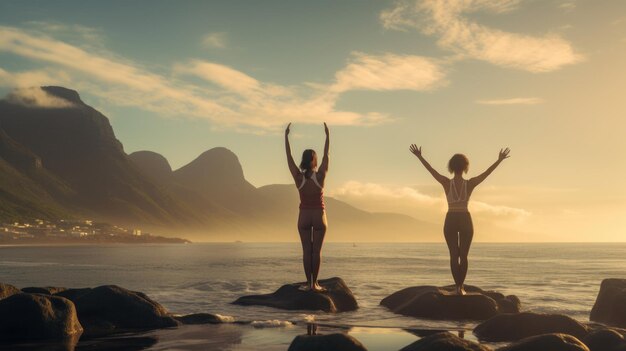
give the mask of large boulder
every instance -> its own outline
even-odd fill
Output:
[[[604,328],[606,329],[601,329],[595,330],[589,333],[583,340],[586,346],[592,351],[626,351],[626,341],[623,335],[617,331],[612,329]]]
[[[528,312],[514,314],[504,314],[498,315],[478,325],[473,331],[476,336],[481,340],[497,342],[502,341],[514,341],[542,334],[559,333],[572,335],[580,339],[584,338],[587,334],[588,330],[585,326],[568,316],[556,314],[543,314]]]
[[[409,345],[401,349],[400,351],[490,351],[491,349],[483,345],[470,341],[458,337],[449,332],[442,332],[424,337]]]
[[[244,296],[237,299],[233,304],[242,305],[260,305],[289,310],[307,310],[331,312],[339,312],[352,311],[358,309],[357,301],[349,288],[341,278],[334,277],[329,279],[321,280],[318,283],[328,291],[321,293],[310,291],[302,291],[298,288],[305,283],[288,284],[284,285],[275,292],[270,294]]]
[[[60,292],[55,296],[64,296],[75,303],[80,321],[84,328],[87,335],[106,334],[114,332],[138,329],[151,329],[176,326],[180,324],[168,312],[164,307],[141,292],[135,292],[113,285],[107,285],[94,288],[76,289],[70,289]]]
[[[349,335],[341,333],[334,333],[336,334],[320,335],[300,335],[294,338],[287,351],[367,351],[367,349],[357,340]]]
[[[575,337],[565,334],[560,334],[548,334],[540,335],[524,339],[512,344],[497,350],[498,351],[589,351],[588,347]]]
[[[66,298],[33,294],[17,293],[0,301],[0,340],[16,341],[21,340],[41,340],[48,339],[63,340],[80,336],[83,330],[78,318],[74,304]]]
[[[33,293],[49,295],[53,295],[59,293],[59,292],[67,290],[67,288],[61,287],[26,287],[21,289],[22,292],[27,293]]]
[[[475,286],[466,286],[467,295],[456,295],[454,286],[439,287],[431,286],[417,286],[403,289],[383,299],[380,304],[388,308],[394,313],[421,318],[455,320],[484,320],[501,313],[514,313],[519,312],[521,303],[518,298],[512,295],[508,296],[492,291],[485,291]]]
[[[626,279],[606,279],[602,281],[599,293],[590,315],[590,320],[607,324],[624,328],[626,328]]]
[[[21,291],[20,290],[13,286],[8,284],[0,283],[0,300],[19,293]]]

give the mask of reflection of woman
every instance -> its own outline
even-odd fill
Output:
[[[453,178],[449,179],[435,171],[422,155],[421,148],[412,143],[410,150],[422,163],[431,174],[443,187],[446,195],[449,208],[444,222],[444,234],[450,253],[450,264],[452,273],[457,289],[457,294],[464,295],[465,291],[463,285],[468,271],[468,255],[473,236],[473,226],[471,216],[468,210],[468,204],[469,198],[476,186],[483,182],[497,167],[502,161],[509,157],[509,148],[500,150],[498,160],[483,173],[468,180],[464,179],[462,175],[468,171],[469,161],[464,154],[456,154],[449,160],[448,167],[449,172],[454,174]]]
[[[324,125],[326,137],[323,157],[320,167],[317,166],[317,156],[314,150],[308,149],[303,152],[300,167],[296,166],[292,156],[288,137],[291,123],[285,129],[285,143],[288,165],[300,195],[300,201],[298,223],[298,228],[303,250],[303,262],[307,283],[302,289],[320,292],[325,290],[317,281],[321,263],[321,250],[327,227],[327,222],[323,197],[323,189],[328,168],[329,138],[329,131],[325,122]]]

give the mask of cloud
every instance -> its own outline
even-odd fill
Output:
[[[547,34],[543,36],[533,36],[508,32],[482,25],[465,18],[465,14],[481,11],[486,11],[498,14],[517,10],[520,0],[455,0],[443,1],[435,0],[411,1],[398,1],[393,8],[383,11],[379,17],[384,28],[396,30],[420,29],[424,34],[438,36],[438,46],[466,57],[490,62],[495,65],[529,71],[534,73],[549,72],[580,61],[584,58],[572,48],[570,43],[556,34]]]
[[[74,104],[66,100],[51,95],[38,87],[32,87],[30,88],[18,88],[11,92],[6,98],[7,101],[14,104],[19,104],[27,107],[60,108],[69,108],[74,106]]]
[[[258,91],[261,86],[260,82],[253,78],[241,72],[224,65],[198,60],[193,60],[187,63],[175,65],[174,72],[180,74],[188,74],[197,76],[215,84],[230,91],[241,93],[245,94],[249,92]]]
[[[202,44],[204,47],[211,48],[219,48],[221,49],[226,47],[226,33],[222,32],[213,32],[205,35],[202,40]]]
[[[336,105],[341,93],[352,90],[427,90],[436,88],[444,82],[445,71],[434,60],[417,56],[404,56],[388,54],[374,55],[354,53],[344,68],[338,71],[333,82],[326,84],[303,83],[296,86],[287,86],[260,81],[241,71],[219,63],[192,59],[174,64],[169,75],[155,73],[135,62],[115,55],[105,50],[89,50],[50,37],[42,33],[12,27],[0,26],[0,52],[6,52],[28,59],[41,62],[48,65],[45,69],[28,72],[14,73],[2,71],[15,86],[39,85],[70,84],[74,88],[99,97],[110,103],[120,106],[132,106],[170,116],[181,116],[210,119],[216,126],[256,132],[278,129],[288,122],[295,122],[312,124],[324,121],[336,125],[374,125],[392,120],[388,115],[378,112],[361,113],[337,110]],[[190,76],[202,80],[189,80]]]
[[[395,212],[405,214],[420,219],[430,221],[438,221],[447,209],[447,203],[443,193],[439,196],[434,196],[424,193],[413,187],[386,184],[368,183],[356,181],[348,181],[335,190],[331,191],[329,195],[369,211],[378,212]],[[498,205],[472,200],[470,204],[470,211],[479,218],[501,222],[519,222],[532,215],[528,210],[502,205]]]
[[[411,90],[420,91],[433,89],[444,83],[445,74],[441,66],[433,59],[420,56],[386,54],[377,56],[369,55],[355,51],[346,67],[335,74],[336,83],[329,89],[334,92],[342,92],[352,90],[372,90],[376,91],[395,90]]]
[[[102,30],[77,24],[69,24],[57,22],[45,21],[28,21],[24,23],[26,26],[43,33],[53,34],[71,42],[79,42],[87,45],[91,47],[102,47],[104,40],[104,36]]]
[[[566,1],[562,3],[561,2],[558,7],[568,12],[573,10],[576,9],[577,5],[575,1]]]
[[[534,97],[530,98],[523,98],[518,98],[499,99],[483,100],[477,100],[476,103],[486,105],[532,105],[541,104],[545,102],[542,98],[538,98]]]
[[[48,69],[17,72],[9,72],[1,68],[0,69],[0,86],[12,88],[20,88],[35,87],[47,85],[52,85],[62,83],[67,83],[71,80],[67,73],[60,70],[52,70]]]

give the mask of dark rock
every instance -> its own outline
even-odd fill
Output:
[[[607,324],[624,328],[626,328],[626,279],[606,279],[602,281],[599,293],[590,315],[590,320]]]
[[[342,279],[336,277],[319,281],[320,285],[327,289],[327,292],[320,293],[309,291],[300,291],[298,288],[305,283],[290,284],[284,285],[275,292],[271,294],[244,296],[233,302],[233,304],[242,305],[260,305],[289,310],[319,310],[327,312],[343,312],[356,310],[358,307],[357,301],[351,291]]]
[[[581,339],[587,335],[588,331],[585,326],[568,316],[555,314],[541,314],[529,312],[514,314],[504,314],[498,315],[478,325],[473,332],[479,339],[483,340],[496,342],[501,341],[513,341],[542,334],[557,333],[569,334]]]
[[[441,287],[429,286],[417,286],[401,290],[383,299],[380,304],[399,314],[421,318],[461,320],[484,320],[503,312],[519,312],[520,302],[516,296],[505,296],[499,292],[485,291],[475,286],[466,286],[467,295],[456,295],[454,286]]]
[[[540,335],[524,339],[503,348],[498,349],[497,351],[590,351],[579,339],[570,335],[556,333],[558,334],[548,334]]]
[[[79,104],[84,104],[80,97],[77,91],[58,86],[42,86],[41,89],[49,94],[66,100],[72,103]]]
[[[334,334],[322,335],[300,335],[294,338],[287,351],[364,351],[368,350],[357,340],[347,334],[339,333]]]
[[[8,284],[0,283],[0,300],[1,300],[10,296],[20,293],[19,289],[13,286]]]
[[[513,295],[509,295],[499,299],[495,299],[498,304],[498,313],[519,313],[521,310],[521,302],[517,296]]]
[[[592,351],[626,351],[626,341],[623,335],[615,330],[606,328],[604,329],[600,329],[589,333],[583,340],[586,346]]]
[[[113,332],[137,329],[151,329],[177,326],[179,324],[167,311],[164,307],[141,292],[136,292],[112,285],[93,288],[77,289],[69,289],[54,295],[65,297],[73,301],[76,307],[80,321],[84,328],[87,335],[107,334]]]
[[[61,287],[25,287],[27,288],[22,288],[21,291],[25,293],[34,293],[48,295],[53,295],[63,291],[67,290],[67,288]]]
[[[22,293],[18,293],[0,301],[0,340],[21,340],[66,339],[78,336],[82,333],[83,329],[78,319],[74,304],[70,301],[61,297]]]
[[[206,313],[193,313],[195,314],[190,314],[182,316],[175,316],[174,318],[183,324],[218,324],[223,322],[218,316],[212,314]]]
[[[460,338],[448,332],[441,332],[423,338],[401,349],[400,351],[489,351],[491,349],[483,345]]]

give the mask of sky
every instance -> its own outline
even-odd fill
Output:
[[[626,228],[626,168],[624,132],[626,128],[626,2],[619,0],[551,0],[261,1],[16,1],[4,0],[0,2],[0,93],[4,95],[16,88],[26,96],[37,93],[29,87],[59,85],[78,90],[83,100],[106,115],[127,152],[150,150],[164,155],[176,170],[211,147],[226,146],[238,155],[247,179],[256,186],[291,182],[285,159],[282,133],[287,123],[292,122],[292,146],[296,160],[304,148],[322,149],[324,138],[322,122],[327,122],[331,131],[331,161],[326,193],[370,211],[397,212],[439,224],[446,210],[442,190],[407,150],[411,142],[422,146],[424,156],[444,175],[449,156],[460,151],[470,158],[469,178],[480,173],[495,161],[501,147],[511,147],[511,156],[475,191],[471,207],[480,241],[480,225],[507,241],[624,241]],[[41,97],[39,104],[53,103]]]

